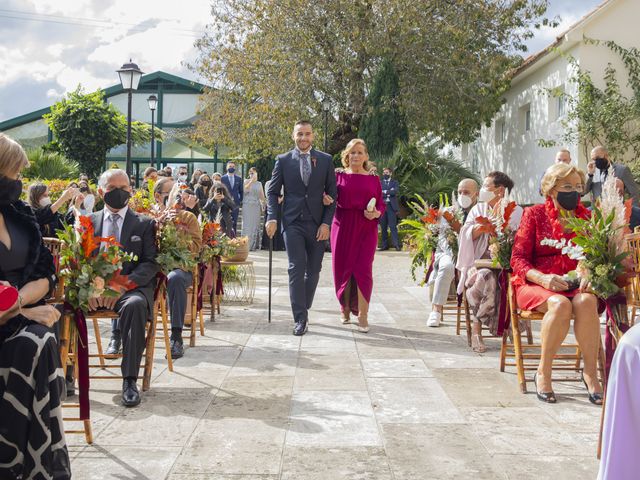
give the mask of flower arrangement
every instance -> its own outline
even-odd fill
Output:
[[[153,207],[155,202],[153,192],[155,183],[153,180],[149,180],[147,184],[147,189],[137,189],[130,199],[129,203],[129,207],[137,213],[148,215],[152,215]]]
[[[101,297],[117,297],[136,286],[128,277],[121,274],[123,263],[137,260],[135,256],[122,251],[118,242],[112,237],[96,237],[90,217],[80,216],[74,226],[66,225],[63,230],[58,232],[58,238],[63,242],[60,254],[60,275],[65,281],[65,299],[75,309],[88,310],[89,299]]]
[[[167,274],[176,269],[181,269],[185,271],[192,271],[197,264],[197,259],[191,250],[191,236],[186,225],[176,216],[167,216],[162,218],[157,219],[157,231],[156,236],[158,244],[158,253],[156,257],[156,262],[161,266],[161,271]]]
[[[200,257],[200,262],[208,264],[216,257],[227,256],[232,256],[235,252],[235,247],[221,228],[221,216],[219,211],[217,218],[212,222],[204,222],[202,225],[202,232],[203,246]]]
[[[429,268],[433,254],[437,247],[440,234],[444,232],[448,244],[451,248],[453,255],[457,257],[458,245],[457,233],[452,229],[442,229],[441,217],[445,217],[449,224],[455,221],[462,222],[462,212],[458,205],[453,194],[453,205],[449,205],[449,199],[447,195],[441,195],[439,208],[431,207],[420,195],[416,195],[418,200],[409,204],[418,217],[403,220],[400,224],[406,234],[405,239],[412,254],[411,272],[412,278],[416,279],[416,270],[421,266],[426,272]]]
[[[489,212],[489,217],[480,216],[476,218],[476,222],[480,225],[479,232],[489,235],[489,251],[495,267],[499,266],[506,270],[510,269],[511,257],[515,234],[515,232],[510,226],[510,219],[517,206],[516,202],[512,201],[505,197],[500,200]]]

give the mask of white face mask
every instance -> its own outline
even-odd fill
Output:
[[[472,206],[473,201],[471,197],[467,195],[459,195],[458,198],[458,203],[462,209],[467,209]]]
[[[484,187],[482,187],[480,191],[478,196],[478,200],[481,202],[491,202],[495,197],[496,196],[494,192],[489,190]]]
[[[187,180],[187,175],[185,174],[178,176],[178,180],[183,182]]]
[[[52,204],[50,197],[44,197],[39,200],[39,203],[41,207],[45,207]]]

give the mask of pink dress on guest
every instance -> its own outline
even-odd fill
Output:
[[[341,172],[336,174],[338,195],[335,215],[333,220],[331,232],[332,262],[335,288],[337,297],[341,304],[344,312],[351,311],[354,315],[358,315],[357,294],[358,287],[367,301],[370,302],[373,284],[372,267],[378,239],[378,219],[369,220],[363,215],[371,198],[376,198],[376,209],[384,214],[385,209],[380,180],[377,176],[365,174],[350,174]],[[344,298],[345,291],[351,279],[353,280],[349,297],[350,305],[346,305]]]

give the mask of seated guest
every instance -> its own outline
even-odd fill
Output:
[[[64,191],[56,202],[52,203],[49,193],[48,187],[42,183],[35,183],[29,186],[28,195],[28,201],[33,210],[41,231],[42,237],[56,237],[56,231],[63,229],[63,223],[73,221],[73,217],[66,218],[60,212],[61,208],[77,196],[79,192],[77,187],[69,187]]]
[[[231,238],[235,238],[235,231],[233,228],[233,221],[232,213],[235,208],[234,202],[225,186],[220,182],[214,182],[210,192],[210,197],[203,209],[204,213],[206,213],[211,221],[215,220],[219,211],[222,218],[221,227],[225,234]]]
[[[638,416],[640,412],[640,382],[638,378],[640,371],[640,325],[637,324],[628,331],[622,337],[616,348],[608,378],[606,403],[604,415],[604,423],[602,433],[602,452],[598,480],[637,480],[640,467],[640,458],[637,454],[637,447],[640,443],[640,420]]]
[[[608,152],[606,148],[602,146],[596,146],[591,152],[591,160],[587,166],[588,177],[584,191],[583,196],[591,191],[593,203],[601,196],[602,190],[602,186],[608,174],[609,168],[613,166],[613,172],[618,179],[622,180],[625,192],[629,194],[633,201],[633,205],[640,206],[640,191],[628,166],[620,163],[611,163]]]
[[[208,174],[203,174],[199,179],[198,183],[195,188],[195,193],[198,199],[199,207],[202,208],[204,207],[210,195],[210,190],[213,183],[211,178]]]
[[[549,168],[543,180],[542,188],[546,198],[546,203],[527,208],[515,238],[512,255],[513,282],[518,307],[525,310],[534,310],[545,313],[541,331],[542,342],[541,359],[535,378],[537,395],[542,402],[555,403],[556,398],[552,388],[552,361],[568,332],[572,315],[574,319],[574,331],[584,359],[584,379],[591,403],[602,404],[602,395],[597,373],[597,360],[600,330],[596,296],[583,292],[569,281],[565,275],[577,268],[577,261],[573,260],[554,247],[541,245],[541,241],[547,238],[568,240],[576,236],[565,227],[569,217],[588,218],[590,213],[580,202],[585,182],[584,172],[573,166],[558,164]]]
[[[60,316],[59,310],[43,302],[55,284],[55,269],[52,256],[43,243],[38,224],[31,209],[19,199],[23,186],[19,179],[20,171],[28,165],[27,156],[18,143],[0,133],[0,283],[5,286],[11,285],[18,290],[6,289],[13,296],[5,301],[0,314],[0,479],[24,479],[43,478],[71,479],[70,463],[64,435],[61,402],[65,386],[57,343],[52,328]]]
[[[191,238],[191,252],[195,257],[200,252],[202,241],[201,230],[197,219],[193,214],[185,209],[185,191],[178,182],[174,182],[173,178],[161,178],[154,187],[154,197],[157,204],[167,217],[174,218],[185,226]],[[184,355],[183,341],[182,334],[187,306],[187,288],[191,286],[193,282],[192,272],[179,269],[167,272],[167,289],[171,322],[171,331],[170,346],[172,359],[178,359]],[[191,202],[198,203],[194,195]]]
[[[430,280],[433,284],[432,309],[427,322],[428,327],[439,327],[443,317],[443,306],[447,299],[455,273],[455,259],[447,238],[447,231],[452,230],[459,234],[462,225],[458,220],[449,215],[442,215],[439,221],[439,230],[437,246],[435,252],[433,271]],[[464,221],[472,207],[477,203],[478,185],[474,179],[464,179],[459,183],[457,192],[458,196],[458,202],[464,213]]]
[[[482,324],[486,325],[492,334],[496,334],[498,325],[499,294],[497,272],[486,268],[478,269],[474,267],[475,260],[491,258],[489,246],[489,234],[481,232],[481,225],[476,221],[479,216],[490,218],[492,210],[510,193],[514,185],[513,181],[505,174],[496,170],[488,174],[484,181],[483,185],[478,197],[479,203],[472,208],[459,234],[459,250],[456,268],[461,271],[458,289],[459,294],[466,288],[466,297],[471,310],[473,319],[472,334],[472,347],[475,352],[482,353],[487,350],[482,338]],[[517,206],[510,219],[509,225],[513,231],[517,230],[522,214],[522,208]]]
[[[156,281],[156,275],[159,270],[156,260],[155,226],[152,219],[137,214],[128,208],[128,203],[131,196],[131,188],[128,175],[122,169],[110,169],[103,173],[99,180],[98,191],[105,204],[104,210],[93,213],[90,217],[97,236],[112,236],[122,245],[122,249],[136,256],[136,260],[124,264],[122,274],[127,276],[136,286],[118,298],[102,297],[90,300],[90,310],[94,311],[103,308],[114,310],[119,316],[107,350],[108,354],[118,353],[122,345],[123,355],[121,368],[123,379],[122,405],[132,407],[140,404],[140,396],[136,383],[145,345],[145,325],[151,319]]]

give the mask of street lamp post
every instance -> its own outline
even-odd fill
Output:
[[[328,132],[328,125],[329,111],[331,107],[331,102],[326,96],[322,102],[324,118],[324,152],[328,152],[329,145]]]
[[[131,153],[131,128],[132,106],[132,92],[138,88],[140,79],[143,73],[135,63],[130,59],[129,63],[125,63],[117,72],[119,76],[121,84],[124,90],[128,92],[127,123],[127,140],[126,163],[126,172],[130,177],[132,172]]]
[[[157,96],[152,94],[147,99],[149,107],[151,111],[151,153],[150,166],[153,167],[154,165],[155,138],[154,132],[154,128],[155,122],[154,123],[155,116],[155,112],[157,105]]]

